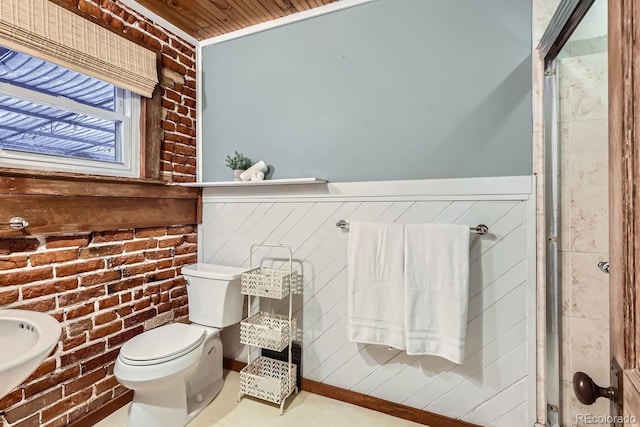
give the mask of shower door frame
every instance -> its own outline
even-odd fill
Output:
[[[561,400],[561,375],[563,354],[561,345],[562,317],[561,306],[562,296],[560,270],[559,249],[561,244],[560,207],[560,186],[557,89],[556,58],[564,46],[596,0],[562,0],[557,8],[538,45],[537,50],[544,63],[544,85],[543,100],[544,122],[544,138],[545,238],[545,291],[546,311],[545,322],[546,326],[545,337],[545,389],[543,395],[546,401],[546,419],[537,422],[553,427],[562,425]]]
[[[623,415],[623,421],[614,425],[627,426],[638,425],[630,422],[629,416],[640,418],[640,184],[640,97],[640,32],[640,3],[635,0],[608,0],[608,65],[609,87],[608,101],[609,109],[609,194],[610,310],[611,386],[617,388],[617,395],[611,406],[613,415]],[[545,69],[551,72],[555,58],[594,0],[562,0],[537,49],[545,62]],[[546,377],[548,403],[553,396],[553,387],[559,387],[559,379]],[[552,312],[548,317],[558,331],[559,313]],[[550,353],[560,361],[559,347]],[[547,182],[553,185],[553,172]],[[557,277],[557,271],[550,271],[550,275]],[[553,325],[547,325],[547,331],[553,330]],[[546,297],[562,297],[557,293]],[[549,417],[543,424],[551,425]],[[551,85],[556,79],[549,79]]]

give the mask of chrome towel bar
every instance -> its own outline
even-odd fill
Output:
[[[488,226],[487,226],[483,224],[480,224],[475,227],[470,227],[470,231],[477,234],[481,235],[485,235],[487,234],[489,230]],[[347,221],[343,220],[339,220],[336,224],[336,228],[337,227],[344,230],[348,230],[349,224]]]

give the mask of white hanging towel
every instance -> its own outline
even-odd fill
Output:
[[[458,364],[464,362],[464,347],[466,331],[468,300],[469,266],[469,227],[455,224],[406,224],[405,229],[404,247],[405,257],[404,281],[405,285],[404,297],[406,336],[406,353],[412,355],[437,355]]]
[[[404,263],[403,248],[403,225],[350,221],[348,247],[348,283],[347,338],[353,342],[383,345],[403,349],[405,344],[404,325],[403,274]]]

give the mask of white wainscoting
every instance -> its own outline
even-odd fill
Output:
[[[200,229],[199,256],[203,262],[249,267],[249,245],[260,242],[283,243],[293,248],[296,267],[304,276],[304,293],[294,299],[294,311],[303,329],[302,346],[303,350],[302,371],[306,378],[447,416],[491,427],[533,426],[535,414],[535,201],[531,176],[490,178],[325,184],[292,189],[262,187],[238,190],[204,188],[203,224]],[[339,219],[405,223],[433,222],[475,225],[482,223],[490,226],[488,236],[471,236],[470,293],[465,361],[461,366],[434,356],[409,356],[404,352],[379,346],[350,343],[346,340],[347,244],[348,234],[335,226]],[[239,342],[239,327],[230,327],[223,331],[225,356],[246,361],[246,349]],[[255,258],[271,266],[283,266],[285,254],[272,250],[258,250]],[[280,312],[288,307],[284,302],[267,303],[263,298],[262,309]]]

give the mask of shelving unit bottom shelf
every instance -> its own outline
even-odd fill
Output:
[[[283,412],[283,404],[287,397],[293,392],[298,392],[296,384],[296,380],[297,366],[292,363],[290,367],[288,362],[277,360],[262,356],[251,362],[240,371],[240,387],[239,400],[244,395],[248,395],[269,401],[277,404],[281,404],[281,415]]]

